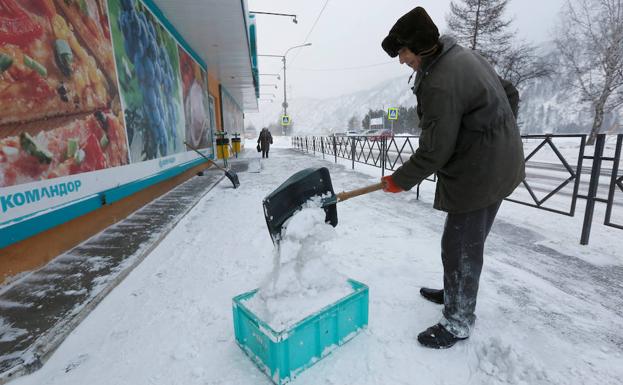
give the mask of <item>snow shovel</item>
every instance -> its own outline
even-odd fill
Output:
[[[326,214],[325,222],[335,227],[338,223],[336,203],[361,195],[382,189],[384,183],[379,183],[358,189],[337,194],[334,193],[328,168],[310,168],[299,171],[293,175],[263,200],[264,213],[269,232],[274,243],[280,239],[283,224],[311,198],[321,196],[321,206]]]
[[[197,149],[190,145],[186,142],[184,142],[187,146],[196,152],[211,164],[217,168],[218,169],[225,172],[226,177],[232,182],[234,189],[238,188],[240,185],[239,179],[236,173],[232,171],[229,171],[219,166],[213,161],[207,157]]]

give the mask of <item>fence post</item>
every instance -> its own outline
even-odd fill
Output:
[[[578,155],[578,162],[576,172],[576,180],[575,180],[570,211],[571,216],[575,216],[576,205],[578,196],[578,192],[579,190],[583,164],[585,148],[586,148],[586,135],[583,135],[581,138],[579,154]]]
[[[334,154],[335,162],[337,165],[337,147],[336,138],[337,137],[333,136],[333,144]]]
[[[354,171],[355,161],[355,152],[356,150],[355,145],[355,141],[352,137],[350,138],[351,142],[351,150],[352,164],[352,168]]]
[[[308,138],[309,137],[305,136],[305,150],[308,154],[309,153],[308,148]]]
[[[598,187],[605,141],[605,134],[598,134],[597,137],[594,153],[588,192],[584,219],[581,237],[581,245],[588,245],[590,234],[594,210],[595,200]]]
[[[623,134],[619,134],[617,137],[617,140],[615,148],[615,154],[613,160],[613,164],[611,176],[610,187],[608,195],[606,213],[605,217],[604,224],[609,224],[611,219],[613,204],[614,206],[614,197],[617,185],[617,177],[621,159],[621,155],[623,144]]]
[[[386,140],[388,140],[384,137],[383,136],[381,143],[381,161],[380,159],[381,173],[383,177],[384,175],[385,168],[385,164],[386,144]]]
[[[324,139],[325,138],[321,137],[321,149],[323,160],[325,159],[324,143]]]
[[[316,142],[315,141],[315,136],[312,136],[312,144],[314,156],[315,156],[316,149],[315,146]]]

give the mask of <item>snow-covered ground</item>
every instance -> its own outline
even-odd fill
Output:
[[[415,341],[418,333],[439,320],[441,307],[426,301],[417,294],[421,286],[441,286],[442,278],[439,243],[445,215],[431,208],[435,185],[424,182],[419,201],[413,192],[399,194],[373,193],[338,204],[337,236],[323,244],[333,253],[332,268],[370,286],[369,329],[300,375],[293,384],[622,384],[623,373],[623,232],[594,223],[590,246],[578,245],[582,217],[570,218],[507,202],[502,207],[487,244],[477,309],[478,321],[471,337],[448,350],[436,351],[423,348]],[[295,172],[307,167],[328,166],[335,191],[348,190],[377,182],[380,170],[357,165],[357,170],[280,147],[289,147],[288,139],[276,137],[276,147],[262,164],[262,173],[240,173],[241,188],[234,190],[225,182],[213,189],[152,252],[76,329],[38,372],[11,382],[17,385],[36,384],[90,385],[103,384],[271,384],[235,343],[232,319],[231,298],[258,286],[272,269],[272,245],[262,210],[261,199]]]

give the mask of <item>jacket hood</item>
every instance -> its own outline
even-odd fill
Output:
[[[439,53],[435,55],[428,57],[422,58],[422,65],[420,71],[417,72],[417,74],[414,85],[412,88],[413,92],[415,93],[425,74],[431,70],[441,57],[442,57],[455,47],[457,44],[456,40],[454,37],[447,35],[443,35],[439,38],[439,42],[441,49]]]

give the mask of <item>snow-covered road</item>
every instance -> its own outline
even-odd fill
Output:
[[[441,307],[419,297],[420,286],[441,286],[442,271],[438,248],[445,214],[432,209],[433,183],[424,183],[419,202],[414,192],[398,194],[372,193],[338,205],[337,238],[327,241],[335,269],[370,286],[370,322],[366,331],[299,376],[294,383],[303,384],[619,384],[623,383],[623,237],[620,230],[594,225],[591,247],[578,245],[580,218],[568,218],[511,203],[504,203],[488,241],[477,310],[478,320],[472,337],[449,350],[433,351],[418,346],[416,334],[440,320]],[[240,173],[241,188],[234,190],[226,183],[219,184],[184,218],[161,244],[85,319],[38,372],[11,382],[16,385],[37,384],[81,385],[140,384],[270,384],[269,380],[234,343],[231,297],[256,287],[272,268],[272,245],[262,212],[261,199],[295,172],[307,167],[328,166],[336,192],[377,182],[379,178],[285,148],[274,148],[259,173]]]

